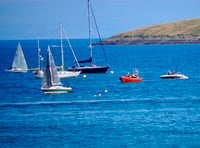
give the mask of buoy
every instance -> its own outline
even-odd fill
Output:
[[[83,75],[83,78],[86,78],[87,76],[88,75]]]
[[[114,74],[114,71],[110,71],[111,74]]]
[[[98,95],[99,97],[102,96],[100,92]]]
[[[109,91],[107,90],[103,91],[106,93]]]

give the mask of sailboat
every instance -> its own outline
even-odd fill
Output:
[[[23,73],[28,71],[27,63],[26,62],[22,49],[20,42],[18,42],[18,44],[17,48],[13,62],[12,67],[8,69],[6,69],[6,72],[10,72]]]
[[[33,74],[35,78],[42,78],[44,73],[42,70],[41,63],[41,62],[43,59],[43,58],[40,53],[41,50],[39,46],[39,36],[38,39],[38,66],[37,71],[33,71]]]
[[[90,54],[90,58],[87,60],[80,61],[76,61],[76,65],[72,67],[69,67],[68,70],[71,71],[81,71],[81,73],[104,73],[108,70],[109,66],[108,64],[103,66],[98,66],[94,64],[93,63],[93,50],[92,52],[93,48],[92,37],[91,18],[91,13],[93,17],[93,21],[94,20],[96,26],[97,32],[99,36],[101,42],[101,40],[100,35],[98,29],[96,21],[94,16],[93,9],[92,9],[90,0],[88,0],[88,18],[89,34],[89,44]],[[105,52],[102,44],[102,48],[104,52],[104,55],[107,62],[107,60],[105,54]],[[82,63],[90,63],[87,65],[79,65]]]
[[[55,64],[50,48],[50,46],[48,46],[46,59],[46,63],[44,71],[44,75],[43,77],[41,90],[46,94],[55,93],[65,93],[73,91],[71,87],[63,87],[61,81],[60,83],[60,78],[58,76],[57,69],[55,65]]]
[[[63,42],[62,38],[64,37],[62,37],[63,27],[61,23],[60,25],[60,32],[61,44],[60,42],[61,46],[60,44],[61,48],[60,46],[61,50],[61,59],[62,65],[60,66],[61,68],[62,69],[58,71],[58,76],[61,78],[65,78],[76,77],[81,73],[80,69],[79,71],[72,71],[64,70],[64,53],[63,46]]]
[[[61,39],[60,43],[61,55],[61,59],[62,65],[58,67],[58,69],[62,69],[57,71],[59,78],[69,78],[76,77],[82,72],[80,71],[72,71],[64,70],[64,54],[63,45],[62,36],[63,28],[61,23],[60,26],[60,37],[61,37],[60,41]],[[33,73],[36,78],[42,78],[44,74],[44,73],[41,68],[41,60],[42,56],[40,55],[39,40],[38,41],[38,69],[39,69],[38,71],[34,71]]]

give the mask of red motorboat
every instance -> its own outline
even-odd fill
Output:
[[[130,75],[129,73],[125,76],[120,76],[121,83],[122,82],[139,82],[143,80],[144,79],[138,76],[138,72],[133,73],[135,74]]]
[[[139,82],[143,80],[143,78],[137,77],[125,76],[121,76],[120,79],[122,82]]]

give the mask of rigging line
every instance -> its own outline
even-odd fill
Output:
[[[100,44],[102,48],[106,62],[107,64],[108,62],[108,61],[105,51],[104,47],[102,43],[102,40],[98,27],[95,17],[94,12],[92,6],[90,6],[90,7],[92,14],[95,25],[95,26],[97,30],[98,35],[100,42]]]
[[[69,40],[69,38],[66,33],[65,28],[63,26],[63,30],[65,37],[66,38],[69,45],[71,51],[73,55],[77,65],[78,65],[79,68],[80,66],[75,54],[71,44]]]

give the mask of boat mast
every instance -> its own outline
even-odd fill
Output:
[[[92,52],[92,47],[93,49],[92,44],[92,34],[91,21],[91,15],[90,11],[91,7],[91,3],[90,0],[88,0],[88,20],[89,34],[89,45],[90,51],[91,65],[92,63],[92,55],[93,57]]]
[[[41,58],[40,53],[39,40],[39,35],[38,37],[38,42],[37,40],[38,46],[38,70],[41,70]]]
[[[64,57],[63,44],[62,37],[63,39],[62,35],[63,37],[62,33],[63,31],[62,22],[60,25],[60,37],[61,51],[61,63],[62,61],[61,69],[64,70]]]

